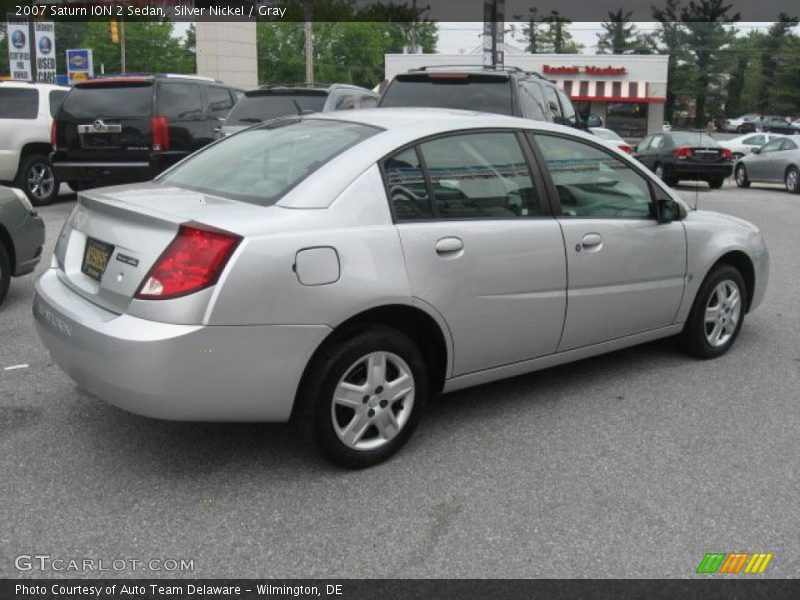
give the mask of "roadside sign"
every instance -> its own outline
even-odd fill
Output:
[[[9,55],[9,67],[11,78],[15,80],[23,80],[28,81],[32,79],[31,68],[31,56],[29,34],[29,25],[27,20],[23,19],[17,19],[9,15],[7,21],[7,31]]]
[[[54,23],[49,21],[34,21],[36,56],[36,65],[37,81],[45,83],[56,83],[56,55],[55,46]]]
[[[70,84],[77,82],[86,80],[94,76],[92,49],[69,49],[66,51],[67,63],[67,72]]]

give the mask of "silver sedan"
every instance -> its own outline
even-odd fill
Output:
[[[760,148],[753,149],[751,153],[737,162],[734,171],[734,177],[738,187],[749,187],[752,182],[783,183],[787,191],[791,193],[800,193],[800,135],[792,135],[774,139]]]
[[[252,128],[200,150],[151,182],[82,192],[58,240],[50,269],[38,280],[33,310],[39,334],[57,364],[86,390],[126,410],[156,418],[183,420],[274,421],[300,420],[328,459],[349,467],[364,467],[388,458],[410,438],[430,396],[533,371],[668,336],[678,336],[692,356],[714,358],[731,349],[747,313],[760,304],[768,281],[768,251],[757,227],[723,214],[691,210],[637,161],[590,135],[565,127],[504,116],[434,109],[380,109],[345,113],[291,117]]]

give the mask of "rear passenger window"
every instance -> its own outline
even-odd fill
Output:
[[[0,88],[0,119],[36,119],[38,114],[38,89],[12,88],[8,87],[6,88]]]
[[[522,112],[524,117],[539,120],[547,120],[545,109],[543,105],[543,99],[540,94],[538,85],[525,81],[520,81],[519,86],[519,95]]]
[[[420,147],[431,180],[435,214],[438,219],[507,219],[541,215],[526,159],[514,132],[489,132],[450,136],[424,143]]]
[[[361,97],[360,102],[359,108],[363,109],[366,108],[373,108],[377,107],[378,101],[378,96],[368,96],[366,95]]]
[[[207,86],[209,109],[213,116],[220,118],[225,118],[233,106],[233,100],[230,91],[226,88],[215,86]]]
[[[563,118],[556,93],[554,88],[549,86],[545,86],[545,93],[548,104],[548,108],[551,112],[556,120],[559,120]]]
[[[405,221],[423,219],[431,219],[433,215],[429,196],[423,172],[415,149],[410,148],[385,160],[383,166],[388,189],[389,197],[395,217],[399,221]]]
[[[652,216],[650,187],[645,178],[620,159],[608,152],[587,143],[550,135],[536,135],[535,139],[545,159],[547,167],[558,193],[564,217],[620,218],[648,218]]]
[[[67,92],[60,90],[54,90],[49,93],[49,108],[51,117],[55,118],[58,111],[66,96]]]
[[[160,86],[158,97],[158,114],[172,120],[188,120],[202,118],[202,101],[201,90],[199,84],[179,83],[165,83]]]
[[[577,124],[577,115],[573,105],[570,99],[562,92],[558,89],[557,93],[560,99],[564,118],[569,124],[573,126]]]

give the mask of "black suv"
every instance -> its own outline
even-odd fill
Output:
[[[384,91],[379,103],[379,107],[432,107],[461,109],[509,115],[567,125],[586,130],[586,124],[577,112],[568,96],[551,81],[537,73],[523,71],[514,67],[501,68],[476,66],[439,66],[419,68],[396,76]]]
[[[240,99],[229,114],[222,129],[223,135],[228,135],[257,123],[278,117],[309,112],[323,112],[376,107],[379,98],[378,94],[366,88],[345,84],[277,84],[262,86],[258,89],[246,92]]]
[[[217,130],[238,98],[238,91],[212,79],[194,76],[157,74],[153,75],[129,75],[92,79],[75,85],[65,99],[54,120],[51,135],[52,147],[51,161],[57,180],[68,182],[73,189],[149,180],[182,158],[213,141]]]

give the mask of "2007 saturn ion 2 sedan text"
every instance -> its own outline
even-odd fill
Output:
[[[300,419],[328,459],[351,468],[372,465],[396,452],[412,436],[429,396],[527,372],[667,336],[680,335],[689,353],[705,359],[722,355],[733,345],[747,312],[761,303],[768,277],[768,251],[756,226],[729,216],[690,209],[639,163],[590,135],[566,127],[503,116],[433,109],[379,109],[284,118],[251,128],[201,150],[150,182],[82,192],[58,239],[51,267],[37,282],[34,310],[38,332],[55,361],[86,390],[124,409],[151,417],[179,420],[273,421]]]

